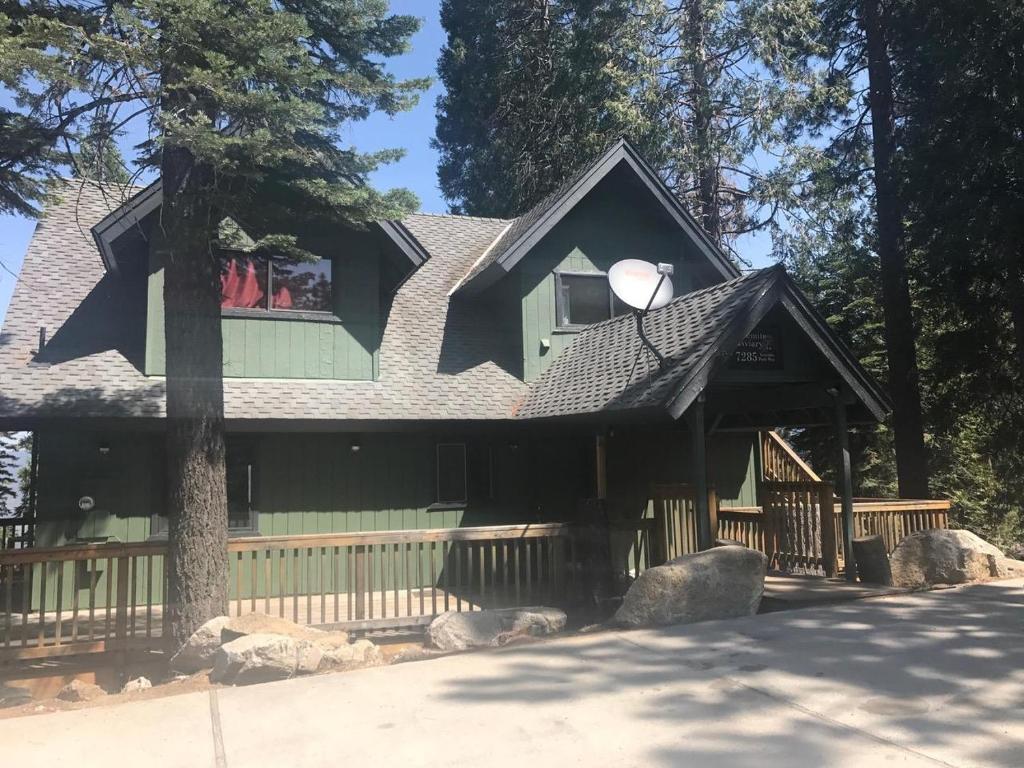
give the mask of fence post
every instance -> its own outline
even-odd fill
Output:
[[[822,539],[822,554],[823,566],[826,576],[833,577],[838,576],[838,550],[834,511],[834,491],[831,484],[823,484],[819,487],[818,496],[818,501]]]
[[[129,557],[121,556],[116,559],[117,567],[117,575],[115,601],[115,623],[114,646],[122,655],[127,645],[128,629],[129,569]]]
[[[712,548],[714,545],[715,540],[719,538],[719,507],[717,493],[714,487],[709,487],[707,491],[708,502],[708,513],[710,524],[710,534]]]

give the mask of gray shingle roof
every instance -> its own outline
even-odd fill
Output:
[[[402,222],[432,256],[396,292],[380,348],[380,377],[376,382],[282,379],[224,379],[225,408],[228,419],[325,419],[329,420],[508,419],[527,386],[507,370],[516,370],[507,361],[495,360],[494,318],[483,308],[464,302],[449,304],[448,292],[508,224],[501,220],[417,214]],[[135,364],[140,353],[137,323],[124,315],[125,301],[119,281],[106,273],[89,228],[125,201],[108,197],[94,183],[68,182],[58,203],[51,206],[36,226],[0,337],[0,420],[66,414],[81,416],[162,416],[164,412],[164,379],[145,376]],[[73,317],[87,321],[88,332],[54,359],[52,346]],[[49,362],[33,361],[41,325],[53,341],[47,348]]]
[[[570,347],[557,358],[534,385],[517,412],[518,418],[540,418],[582,415],[625,410],[662,409],[689,375],[702,363],[714,343],[765,294],[780,271],[775,267],[755,272],[677,298],[665,306],[648,314],[644,322],[645,331],[654,346],[666,358],[667,370],[661,373],[656,359],[640,341],[632,313],[590,326],[581,332]]]

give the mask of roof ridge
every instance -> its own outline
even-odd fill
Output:
[[[510,218],[474,216],[461,214],[425,212],[414,212],[402,218],[407,218],[411,216],[421,216],[437,218],[466,220],[509,223],[514,221],[519,217]]]

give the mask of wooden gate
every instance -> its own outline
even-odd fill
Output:
[[[771,568],[788,572],[833,575],[837,573],[836,553],[837,547],[833,488],[829,483],[804,481],[787,482],[763,482],[761,488],[765,549]]]

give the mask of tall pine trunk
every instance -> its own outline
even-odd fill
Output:
[[[171,147],[164,150],[161,168],[163,199],[156,245],[164,270],[167,407],[167,474],[169,530],[168,558],[171,616],[170,634],[179,646],[207,619],[227,612],[227,519],[222,372],[221,299],[219,265],[211,249],[215,224],[208,193],[213,181],[210,173],[196,163],[188,151]]]
[[[1019,258],[1017,262],[1010,265],[1007,289],[1011,316],[1011,321],[1013,325],[1015,349],[1019,376],[1024,382],[1024,246],[1021,246],[1018,251]]]
[[[890,386],[894,406],[893,423],[899,492],[901,497],[926,498],[928,494],[928,475],[912,307],[902,242],[899,203],[893,165],[895,138],[892,73],[881,14],[880,0],[863,0],[861,21],[866,41],[869,83],[869,105],[871,109],[878,254],[880,261],[885,332]]]
[[[722,243],[721,215],[718,197],[718,184],[719,172],[713,144],[713,106],[711,102],[711,84],[709,79],[706,44],[706,19],[703,6],[704,0],[689,0],[687,24],[689,32],[689,54],[692,58],[693,120],[694,143],[697,166],[695,170],[697,191],[701,214],[700,220],[703,227],[716,243]]]

